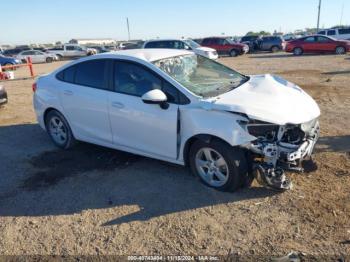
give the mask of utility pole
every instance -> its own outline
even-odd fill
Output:
[[[321,4],[322,0],[319,0],[318,12],[317,27],[317,31],[316,34],[319,30],[320,16],[321,8]]]
[[[342,24],[343,17],[344,7],[344,3],[343,1],[341,12],[340,23],[340,27]]]
[[[126,18],[127,22],[127,26],[128,36],[128,41],[130,41],[130,33],[129,22],[128,18]]]

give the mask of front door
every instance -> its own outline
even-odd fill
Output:
[[[38,51],[34,51],[34,55],[32,57],[33,62],[37,63],[41,63],[46,62],[46,58],[44,54],[42,52]]]
[[[326,37],[322,36],[318,36],[317,38],[318,50],[320,50],[322,52],[334,52],[336,47],[336,46],[332,40]]]
[[[150,70],[142,65],[135,63],[121,61],[117,61],[114,65],[113,81],[114,92],[109,95],[109,109],[112,132],[113,132],[113,141],[115,144],[148,154],[158,156],[161,158],[176,159],[177,155],[177,123],[178,105],[174,103],[169,103],[169,108],[162,108],[157,104],[147,104],[142,101],[141,96],[152,89],[162,89],[164,81]]]

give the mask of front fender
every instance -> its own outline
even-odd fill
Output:
[[[244,145],[256,139],[256,138],[248,133],[236,122],[240,120],[247,120],[246,118],[240,115],[225,111],[205,110],[200,108],[196,109],[192,108],[180,109],[180,118],[181,124],[180,133],[181,141],[180,152],[183,153],[179,155],[180,161],[184,160],[183,158],[185,146],[188,140],[195,136],[202,135],[208,135],[220,138],[232,146]]]

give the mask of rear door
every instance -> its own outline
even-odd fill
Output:
[[[302,47],[304,51],[304,52],[308,52],[310,53],[319,51],[318,50],[318,44],[315,37],[313,36],[309,36],[311,37],[308,37],[303,40]]]
[[[29,57],[33,60],[31,61],[34,62],[33,59],[33,52],[31,51],[23,51],[25,52],[21,52],[19,56],[18,54],[18,59],[22,60],[23,63],[24,61],[25,60],[26,62]]]
[[[212,38],[212,48],[216,49],[218,53],[222,54],[227,52],[226,51],[224,46],[224,42],[222,38]]]
[[[69,122],[75,136],[79,139],[90,142],[104,145],[112,143],[112,137],[109,120],[108,111],[108,96],[110,93],[107,81],[109,60],[103,59],[95,59],[76,64],[66,69],[57,75],[62,84],[60,87],[61,93],[61,99],[65,115]]]

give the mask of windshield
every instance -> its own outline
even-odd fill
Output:
[[[228,38],[226,38],[226,41],[228,41],[230,45],[231,44],[235,44],[235,43],[232,39]]]
[[[194,41],[190,39],[186,40],[184,40],[185,43],[189,45],[192,49],[195,49],[201,47],[199,44]]]
[[[206,98],[210,97],[214,97],[232,90],[236,88],[248,80],[249,78],[225,66],[210,59],[194,54],[187,55],[184,55],[162,59],[154,62],[155,65],[196,95]]]

